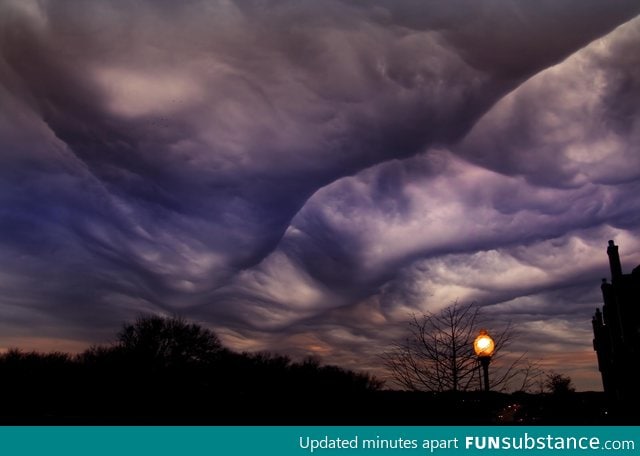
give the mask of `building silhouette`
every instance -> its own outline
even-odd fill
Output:
[[[611,272],[611,283],[603,278],[601,287],[604,304],[601,312],[599,308],[593,317],[594,349],[597,353],[598,366],[602,376],[604,390],[614,410],[626,415],[632,412],[636,415],[640,401],[640,386],[638,372],[640,372],[640,265],[629,274],[623,274],[617,245],[611,239],[608,243],[607,253]]]

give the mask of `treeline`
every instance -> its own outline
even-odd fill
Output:
[[[154,317],[141,318],[122,327],[113,344],[94,346],[79,354],[23,352],[14,348],[0,355],[0,424],[189,424],[332,425],[355,424],[388,425],[569,424],[611,424],[602,393],[531,394],[509,394],[476,392],[415,392],[382,390],[382,383],[370,375],[321,364],[311,357],[297,363],[285,356],[268,353],[236,353],[223,346],[214,332],[178,318]],[[625,418],[622,423],[638,423]]]
[[[294,417],[308,417],[307,421],[336,414],[336,407],[363,402],[366,395],[379,389],[383,384],[370,375],[321,364],[313,357],[295,363],[286,356],[268,353],[236,353],[224,347],[213,331],[177,318],[151,317],[139,318],[135,323],[125,325],[113,344],[94,346],[79,354],[23,352],[14,348],[0,356],[0,385],[4,397],[0,411],[0,420],[13,421],[22,417],[29,420],[67,418],[73,422],[79,417],[100,422],[139,419],[147,423],[155,420],[177,422],[181,419],[191,422],[201,420],[212,423],[295,423]]]

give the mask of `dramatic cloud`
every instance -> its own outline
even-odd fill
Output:
[[[285,351],[299,357],[316,353],[329,362],[379,371],[375,356],[402,332],[402,323],[411,312],[435,310],[455,300],[476,302],[497,322],[515,321],[522,330],[520,348],[542,341],[530,356],[545,357],[551,368],[562,362],[583,388],[599,387],[588,320],[599,301],[599,278],[608,274],[603,250],[608,238],[618,241],[627,271],[639,262],[640,120],[640,5],[635,1],[490,1],[482,2],[368,1],[120,1],[90,2],[14,0],[0,5],[0,345],[73,350],[108,339],[123,321],[141,313],[179,313],[214,328],[236,349]]]

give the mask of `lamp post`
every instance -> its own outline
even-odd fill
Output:
[[[489,335],[487,331],[483,329],[476,338],[473,344],[475,353],[483,369],[484,377],[484,390],[489,392],[489,375],[488,370],[492,355],[495,349],[495,344],[493,340]]]

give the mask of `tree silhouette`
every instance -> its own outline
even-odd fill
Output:
[[[572,379],[568,376],[554,372],[551,372],[546,375],[545,384],[546,389],[551,393],[555,395],[565,395],[576,391],[574,387],[572,383]]]
[[[92,346],[80,354],[23,352],[15,348],[0,354],[0,388],[7,393],[3,399],[0,424],[36,423],[123,424],[319,424],[410,424],[494,423],[494,411],[513,412],[514,401],[519,402],[517,418],[534,424],[576,422],[601,419],[602,401],[596,397],[585,401],[582,393],[560,395],[520,393],[516,396],[500,394],[424,394],[416,392],[381,390],[382,383],[371,375],[321,363],[318,358],[310,357],[297,361],[276,353],[237,353],[223,347],[214,332],[178,318],[146,316],[124,325],[112,344]],[[476,330],[461,331],[466,325],[478,326],[476,308],[456,305],[436,317],[443,318],[457,330],[448,329],[448,335],[468,334],[467,343],[475,336]],[[456,342],[456,366],[458,390],[473,389],[478,377],[472,362],[466,365],[462,357],[468,353],[463,342]],[[573,390],[569,377],[554,375],[551,390],[560,393]],[[412,360],[414,367],[427,366],[434,371],[440,370],[442,391],[447,391],[444,366],[453,364],[451,359],[438,367],[426,361],[422,364]],[[447,328],[441,327],[444,338],[429,337],[425,321],[415,316],[413,323],[421,326],[424,340],[440,340],[438,347],[446,341]],[[528,378],[543,376],[537,365],[528,363]],[[472,372],[465,377],[464,368]],[[416,390],[427,388],[416,384]]]
[[[178,317],[165,318],[157,316],[141,316],[134,323],[125,325],[118,335],[116,348],[127,357],[131,357],[140,362],[151,365],[157,368],[183,368],[189,366],[206,364],[212,362],[224,349],[217,335],[212,331]]]
[[[384,363],[396,383],[407,389],[415,391],[464,391],[478,389],[480,381],[478,360],[473,351],[473,342],[480,329],[479,308],[473,304],[462,305],[456,302],[437,313],[425,313],[420,316],[413,315],[409,323],[409,334],[403,342],[398,343],[388,352],[381,355]],[[502,369],[493,369],[493,374],[490,381],[492,389],[502,390],[519,374],[518,365],[522,356]],[[492,332],[495,345],[494,361],[500,359],[500,350],[506,348],[513,336],[512,328],[508,327],[502,331]]]

